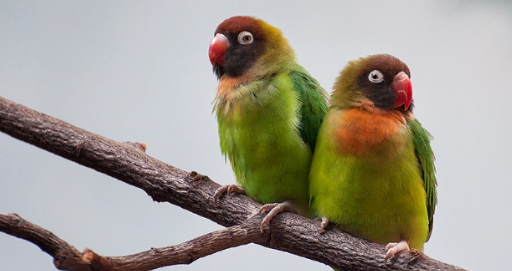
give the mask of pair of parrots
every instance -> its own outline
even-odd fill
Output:
[[[259,19],[246,16],[236,16],[226,20],[217,27],[209,48],[209,57],[215,74],[219,80],[214,106],[218,123],[221,151],[228,158],[235,173],[238,185],[223,186],[216,192],[216,199],[226,192],[244,193],[264,204],[260,212],[269,212],[262,222],[262,229],[278,213],[286,209],[295,211],[307,217],[322,217],[320,232],[331,222],[346,232],[387,246],[387,259],[409,247],[421,251],[431,234],[436,201],[436,182],[429,134],[415,118],[412,112],[412,89],[409,69],[402,61],[388,54],[372,55],[349,62],[337,79],[328,105],[328,95],[303,67],[297,64],[295,54],[279,29]]]

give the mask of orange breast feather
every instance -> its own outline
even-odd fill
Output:
[[[386,111],[376,110],[370,111],[358,108],[341,111],[338,117],[337,123],[339,123],[335,131],[336,141],[336,145],[339,151],[356,156],[365,155],[377,152],[388,146],[402,146],[405,139],[406,129],[406,121],[403,115],[397,111]]]

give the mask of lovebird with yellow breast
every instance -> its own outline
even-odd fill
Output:
[[[236,16],[225,20],[217,28],[209,48],[209,58],[219,82],[216,92],[214,111],[217,117],[221,151],[229,160],[236,177],[237,185],[222,186],[216,193],[216,200],[226,192],[244,193],[264,205],[260,212],[269,211],[261,225],[261,230],[278,213],[285,209],[297,211],[301,215],[310,217],[308,183],[308,176],[318,131],[327,109],[327,94],[315,79],[301,66],[296,62],[295,53],[279,29],[258,18],[246,16]]]

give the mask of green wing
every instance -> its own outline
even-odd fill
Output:
[[[435,208],[437,201],[436,189],[437,183],[435,175],[434,155],[430,145],[430,141],[432,137],[421,125],[416,119],[409,122],[409,125],[411,129],[414,145],[423,181],[424,188],[427,195],[427,209],[429,220],[429,233],[426,241],[428,241],[432,232],[433,224],[433,216],[435,212]]]
[[[311,77],[305,69],[299,66],[299,69],[293,71],[289,74],[294,85],[294,89],[299,93],[299,98],[302,104],[301,108],[300,117],[301,121],[300,134],[305,143],[310,146],[312,152],[314,151],[319,130],[322,122],[327,110],[327,98],[328,96],[326,92],[315,79]]]

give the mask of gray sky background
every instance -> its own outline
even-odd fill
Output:
[[[216,27],[221,21],[234,15],[251,15],[259,17],[280,28],[296,51],[298,60],[329,92],[336,76],[349,60],[374,53],[389,53],[403,60],[411,69],[416,116],[435,137],[432,145],[436,155],[439,201],[432,238],[426,245],[426,254],[434,258],[472,270],[508,270],[512,264],[512,199],[511,195],[512,129],[512,4],[506,1],[280,1],[47,1],[0,1],[0,96],[4,97],[114,140],[146,142],[148,154],[177,167],[209,175],[216,183],[227,184],[235,182],[231,169],[220,154],[215,117],[211,113],[216,84],[207,55],[207,49]],[[0,133],[0,213],[15,213],[51,231],[80,250],[88,247],[103,255],[125,255],[156,247],[176,244],[222,227],[203,218],[166,203],[155,203],[141,190]],[[185,266],[168,267],[164,270],[332,270],[325,265],[285,253],[251,245],[218,253]],[[0,233],[0,270],[55,270],[51,258],[29,242]]]

